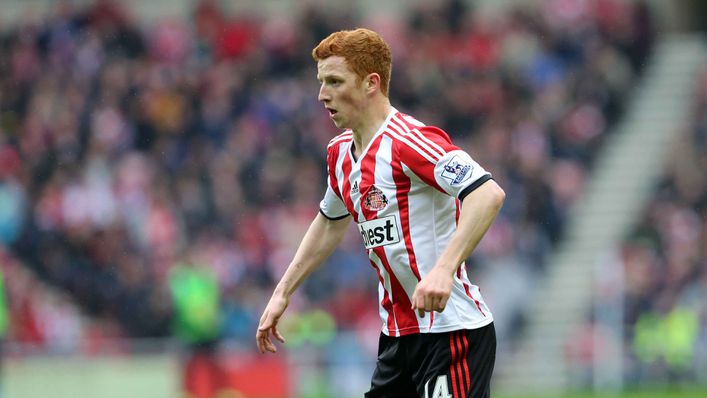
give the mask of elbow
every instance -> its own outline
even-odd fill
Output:
[[[499,211],[505,201],[506,195],[505,191],[493,180],[488,180],[481,185],[478,189],[471,192],[466,196],[472,198],[471,201],[481,203],[490,210]],[[469,199],[463,198],[462,201],[465,201]]]
[[[492,193],[493,201],[495,205],[496,208],[500,210],[500,209],[505,201],[506,195],[505,191],[497,184],[494,184],[494,188]]]

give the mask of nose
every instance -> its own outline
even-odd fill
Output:
[[[325,84],[321,84],[318,96],[318,101],[325,102],[329,101],[330,100],[330,96],[325,87]]]

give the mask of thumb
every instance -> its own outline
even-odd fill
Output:
[[[269,329],[274,326],[277,322],[277,320],[272,317],[269,313],[265,313],[267,314],[264,314],[260,322],[258,329],[264,331]]]
[[[418,314],[421,318],[424,318],[424,314],[425,314],[424,308],[419,307],[417,304],[417,287],[416,287],[411,299],[411,309],[413,310],[417,310]]]

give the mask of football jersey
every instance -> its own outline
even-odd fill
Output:
[[[328,146],[328,181],[326,193],[320,204],[320,212],[329,219],[338,219],[351,215],[355,220],[371,263],[379,281],[379,313],[383,322],[382,333],[392,336],[479,328],[492,322],[492,315],[482,298],[478,287],[469,281],[464,264],[456,271],[451,295],[443,312],[428,313],[421,319],[411,307],[411,298],[417,284],[433,267],[455,231],[460,210],[460,199],[492,177],[464,151],[453,144],[447,134],[438,128],[426,126],[412,117],[393,109],[357,160],[353,155],[353,132],[346,131],[331,140]]]

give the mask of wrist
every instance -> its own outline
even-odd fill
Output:
[[[448,267],[446,268],[445,269],[450,276],[453,277],[454,277],[459,268],[459,264],[455,263],[450,263]]]
[[[443,273],[449,276],[453,277],[457,270],[459,266],[460,265],[453,262],[446,262],[448,261],[440,262],[442,261],[438,262],[436,267],[440,269]]]
[[[278,284],[274,290],[272,296],[275,297],[284,299],[288,299],[290,297],[291,293],[287,287],[281,284]]]

